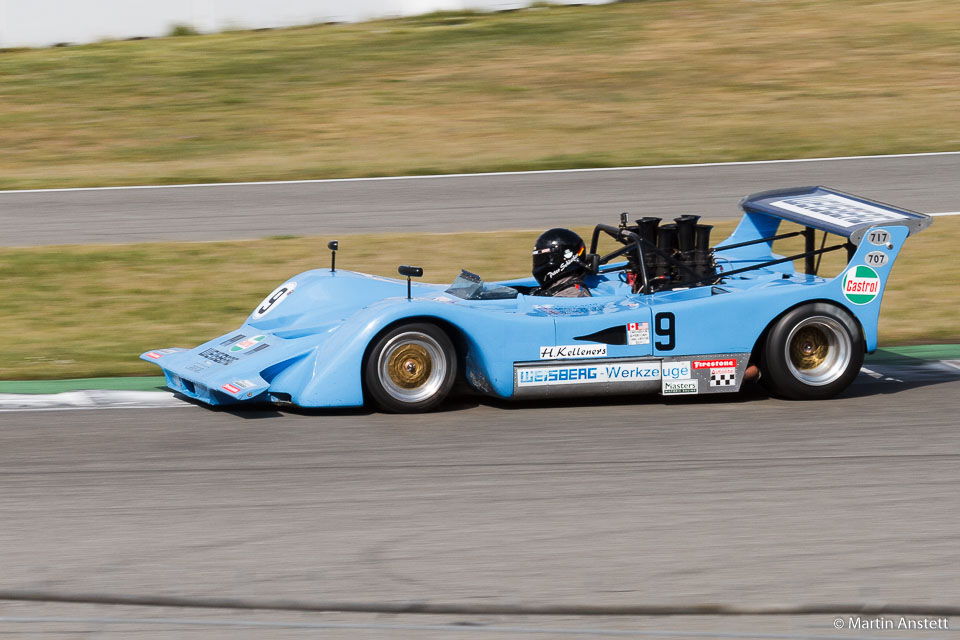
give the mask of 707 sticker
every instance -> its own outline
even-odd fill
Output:
[[[864,261],[868,266],[877,267],[884,266],[888,261],[888,255],[882,251],[872,251],[865,255]]]

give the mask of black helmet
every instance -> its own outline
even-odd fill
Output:
[[[565,228],[554,228],[546,231],[537,239],[533,253],[533,275],[541,286],[547,287],[560,278],[565,276],[584,273],[586,269],[582,259],[585,253],[585,246],[583,240],[577,233]]]

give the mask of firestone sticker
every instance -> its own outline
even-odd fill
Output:
[[[645,322],[639,323],[631,323],[626,325],[627,333],[627,339],[628,345],[644,345],[650,343],[649,323]]]
[[[881,281],[876,271],[867,265],[857,265],[848,270],[845,274],[842,283],[843,294],[848,301],[856,305],[866,305],[876,299],[879,294]]]
[[[547,346],[541,346],[539,351],[540,359],[563,359],[574,358],[607,357],[607,344],[600,345],[569,345]]]
[[[692,366],[694,370],[702,369],[725,368],[735,368],[737,365],[737,359],[733,358],[729,358],[725,359],[709,360],[697,361],[693,361]]]

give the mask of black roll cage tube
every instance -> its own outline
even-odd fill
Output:
[[[808,226],[802,230],[713,248],[713,251],[722,251],[801,236],[805,237],[805,251],[794,255],[704,277],[682,283],[689,286],[705,283],[734,275],[804,258],[805,262],[805,272],[812,275],[817,274],[823,254],[841,249],[847,249],[848,261],[857,248],[848,241],[839,244],[826,247],[827,232],[824,233],[820,249],[816,249],[815,239],[816,229]],[[649,275],[642,248],[645,245],[654,253],[666,259],[689,275],[696,276],[696,272],[677,260],[670,254],[662,250],[652,242],[627,229],[597,223],[592,235],[590,253],[596,255],[600,232],[605,233],[625,246],[603,256],[598,256],[598,265],[605,264],[611,260],[634,250],[642,284],[640,293],[647,294],[651,293]],[[606,273],[621,270],[625,267],[613,267],[603,270],[597,269],[597,273]]]

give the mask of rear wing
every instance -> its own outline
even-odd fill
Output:
[[[847,238],[854,245],[859,245],[868,229],[879,226],[898,225],[908,227],[908,236],[920,232],[932,223],[932,218],[927,215],[820,186],[772,190],[748,195],[739,202],[746,214],[763,214]]]
[[[781,189],[757,193],[744,197],[739,203],[745,214],[732,235],[713,250],[728,268],[722,269],[725,276],[761,268],[781,266],[777,270],[793,272],[792,261],[803,259],[805,273],[814,275],[818,273],[821,255],[829,252],[845,250],[849,264],[861,253],[870,253],[872,246],[888,245],[892,239],[898,238],[896,252],[906,238],[927,228],[934,221],[930,216],[820,186]],[[798,236],[804,237],[804,252],[786,257],[772,253],[772,242]],[[801,225],[803,230],[777,233],[783,220]],[[827,235],[838,236],[843,242],[827,246]],[[823,232],[823,241],[816,243],[817,232]]]

